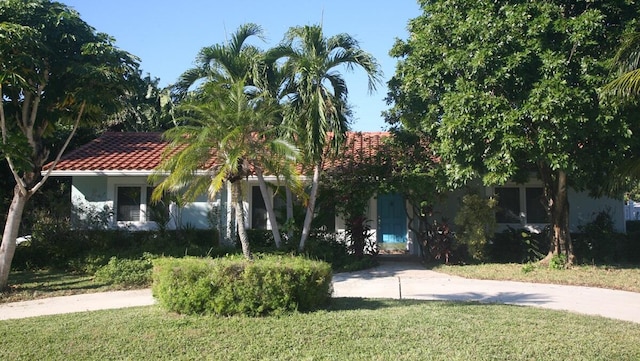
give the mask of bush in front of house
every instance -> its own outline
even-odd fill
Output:
[[[477,194],[470,193],[463,196],[461,207],[456,216],[454,222],[457,227],[456,232],[456,240],[461,244],[466,245],[468,253],[474,262],[484,262],[488,260],[488,243],[495,233],[496,227],[495,211],[498,203],[497,199],[483,197]]]
[[[547,232],[535,233],[523,228],[519,229],[508,227],[507,229],[494,235],[488,248],[490,258],[490,262],[503,263],[521,263],[536,262],[543,258],[547,253],[549,244]]]
[[[98,269],[106,264],[113,257],[120,259],[126,258],[135,260],[141,258],[146,253],[177,257],[186,255],[199,256],[214,256],[226,254],[229,250],[220,247],[218,232],[213,229],[207,230],[188,228],[160,231],[130,231],[122,229],[105,230],[89,229],[72,229],[69,219],[61,219],[45,213],[38,213],[38,222],[34,225],[31,239],[18,246],[12,263],[12,269],[55,269],[92,274]]]
[[[240,315],[258,316],[296,311],[307,311],[319,308],[329,303],[332,290],[332,273],[330,265],[325,262],[290,256],[265,256],[249,261],[236,255],[214,259],[188,257],[182,258],[162,258],[154,260],[152,292],[164,308],[177,313],[191,314]]]
[[[102,283],[106,283],[116,285],[127,288],[134,287],[147,286],[151,284],[153,263],[152,264],[153,255],[147,253],[142,257],[138,259],[122,259],[115,257],[111,257],[107,264],[101,267],[96,271],[94,281]]]
[[[628,262],[631,254],[627,235],[615,231],[613,219],[611,215],[608,211],[602,211],[595,214],[590,221],[582,225],[578,226],[579,233],[572,235],[574,253],[581,262],[592,264],[601,264],[624,263]]]

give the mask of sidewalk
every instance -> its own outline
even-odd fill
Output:
[[[640,323],[640,293],[585,287],[538,284],[504,281],[471,280],[427,270],[417,262],[390,259],[382,261],[380,266],[372,269],[356,272],[335,274],[333,279],[334,297],[384,298],[459,301],[509,304],[561,310]],[[150,305],[155,303],[149,289],[96,293],[0,304],[0,320],[12,319],[57,314]]]

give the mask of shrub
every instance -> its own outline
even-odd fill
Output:
[[[17,248],[12,266],[16,269],[34,269],[51,268],[92,274],[99,268],[107,263],[111,257],[138,259],[147,253],[177,257],[187,255],[198,256],[217,255],[226,254],[229,250],[218,247],[218,233],[214,230],[184,229],[172,231],[141,231],[111,230],[81,230],[71,229],[69,221],[57,219],[50,217],[41,217],[41,221],[34,228],[33,236],[30,242],[26,242]]]
[[[557,254],[552,257],[549,262],[549,267],[550,269],[559,270],[566,269],[567,267],[567,259],[566,255],[562,254]]]
[[[341,272],[344,271],[348,272],[373,267],[376,263],[375,258],[375,254],[359,257],[354,253],[349,251],[349,242],[339,239],[337,233],[317,232],[313,232],[306,243],[304,255],[308,258],[324,261],[331,264],[332,270]]]
[[[495,198],[485,198],[475,194],[466,194],[462,200],[462,206],[458,212],[455,219],[455,223],[457,227],[456,233],[456,237],[459,242],[467,245],[468,252],[473,259],[481,262],[487,260],[487,252],[486,247],[489,240],[495,232],[496,225],[495,216],[495,209],[497,202]]]
[[[113,256],[106,265],[98,269],[95,274],[95,281],[118,285],[124,287],[145,286],[151,284],[152,277],[152,270],[153,266],[152,261],[153,255],[147,254],[139,259],[119,259]]]
[[[171,311],[188,314],[246,315],[253,316],[284,313],[296,310],[303,311],[313,310],[326,304],[330,300],[332,275],[330,266],[325,262],[309,260],[301,257],[281,256],[267,256],[251,261],[235,256],[215,259],[205,259],[189,257],[180,259],[172,258],[162,258],[154,261],[153,282],[152,292],[162,306]]]
[[[506,263],[517,263],[536,262],[543,258],[547,250],[548,246],[547,236],[546,232],[536,234],[524,229],[515,229],[509,226],[505,231],[495,234],[490,244],[489,251],[491,262]]]
[[[590,263],[602,263],[623,262],[627,261],[628,251],[628,241],[626,235],[615,232],[613,219],[608,211],[602,211],[594,215],[591,221],[578,227],[580,233],[573,237],[574,252],[579,260]]]

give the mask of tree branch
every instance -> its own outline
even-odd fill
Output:
[[[83,101],[80,108],[78,115],[75,121],[71,132],[52,163],[47,172],[39,182],[32,188],[32,192],[36,192],[46,181],[50,176],[51,173],[61,158],[68,145],[75,134],[77,129],[79,125],[80,120],[83,114],[86,103],[86,101]]]
[[[0,129],[2,133],[2,141],[3,145],[7,146],[7,137],[6,120],[4,108],[4,102],[0,98]],[[27,191],[25,182],[20,178],[10,157],[5,154],[5,158],[7,161],[10,168],[12,174],[17,184],[20,189],[25,195]],[[2,85],[0,82],[0,97],[2,94]]]

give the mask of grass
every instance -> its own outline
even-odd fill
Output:
[[[588,265],[574,266],[569,269],[557,270],[535,264],[481,264],[460,266],[446,265],[435,265],[432,269],[438,272],[474,279],[503,280],[568,285],[587,286],[621,290],[636,292],[640,292],[640,266],[602,266]]]
[[[156,306],[0,321],[0,360],[103,360],[108,359],[197,360],[478,360],[640,360],[640,325],[632,323],[541,309],[502,305],[486,305],[474,303],[459,303],[357,299],[335,299],[330,309],[307,313],[298,313],[277,317],[254,318],[244,317],[184,316],[167,313]]]
[[[9,290],[4,292],[0,292],[0,303],[12,302],[42,298],[105,291],[118,289],[116,286],[94,281],[92,276],[81,274],[77,274],[53,270],[41,270],[39,271],[11,271],[9,278]]]

